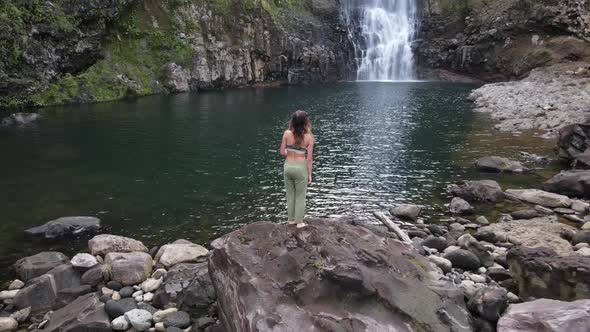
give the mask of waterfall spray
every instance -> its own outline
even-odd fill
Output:
[[[344,19],[349,27],[358,25],[360,29],[358,36],[351,32],[350,36],[353,42],[357,58],[357,80],[414,80],[414,62],[411,44],[415,34],[417,9],[416,0],[344,0],[343,7]]]

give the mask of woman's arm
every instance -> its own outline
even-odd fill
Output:
[[[284,156],[287,156],[286,145],[287,135],[287,131],[285,131],[282,138],[281,143],[280,150],[279,148],[279,153]]]
[[[307,148],[307,159],[308,179],[308,184],[311,184],[312,180],[312,174],[313,158],[314,138],[315,137],[311,136],[310,142]]]

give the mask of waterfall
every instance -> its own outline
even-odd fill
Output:
[[[349,30],[349,36],[354,44],[357,66],[357,80],[414,80],[414,62],[411,44],[415,34],[417,21],[416,17],[417,11],[416,0],[343,0],[343,16]]]

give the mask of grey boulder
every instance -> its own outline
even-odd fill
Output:
[[[449,252],[443,255],[444,258],[452,262],[453,267],[460,268],[464,270],[469,270],[474,271],[478,269],[481,265],[481,263],[477,256],[469,251],[462,249],[458,249]]]
[[[570,302],[566,302],[548,299],[539,299],[533,301],[516,304],[511,304],[498,322],[497,327],[498,332],[585,332],[590,331],[590,300],[581,300]]]
[[[48,325],[42,330],[46,332],[71,331],[84,331],[103,332],[111,331],[111,323],[108,316],[104,310],[103,305],[99,300],[97,294],[91,293],[78,298],[66,306],[56,311],[52,314]]]
[[[461,184],[457,185],[451,185],[447,190],[454,196],[456,196],[472,202],[496,202],[501,200],[505,197],[501,187],[496,181],[490,180],[479,180],[477,181],[465,181]]]
[[[163,245],[158,251],[155,257],[156,261],[168,268],[180,263],[189,263],[198,261],[200,259],[204,259],[208,252],[207,249],[199,245],[190,242],[188,243],[176,243]]]
[[[564,207],[565,208],[569,208],[572,204],[572,200],[566,196],[548,192],[546,191],[535,189],[509,189],[504,193],[510,198],[520,200],[528,203],[540,205],[545,207],[556,208]]]
[[[422,209],[420,206],[411,204],[401,204],[395,206],[390,210],[391,214],[399,218],[404,219],[413,220],[417,219],[420,214]]]
[[[218,296],[220,321],[226,331],[243,331],[245,327],[255,326],[259,330],[294,331],[328,330],[343,331],[352,329],[351,324],[367,331],[406,330],[441,331],[470,331],[469,316],[464,307],[463,295],[458,289],[435,277],[438,273],[429,269],[431,265],[410,246],[388,237],[383,237],[365,227],[328,219],[306,219],[306,226],[300,227],[264,222],[250,224],[214,241],[208,258],[210,274]]]
[[[527,172],[528,168],[524,167],[520,162],[514,161],[506,158],[495,156],[490,156],[486,157],[482,157],[475,162],[475,166],[477,170],[487,172],[501,172],[520,173]]]
[[[469,301],[468,304],[468,308],[473,312],[477,313],[478,315],[491,322],[496,322],[504,311],[508,305],[507,291],[505,289],[497,287],[486,287],[476,291]]]
[[[68,262],[69,258],[61,252],[42,252],[37,254],[19,259],[14,265],[18,277],[25,282],[31,279],[39,276],[60,265]]]
[[[148,250],[142,242],[126,237],[108,234],[101,234],[90,239],[88,244],[90,251],[92,255],[104,255],[113,252],[123,253],[136,252],[148,252]]]
[[[473,208],[468,202],[463,199],[459,197],[454,197],[451,201],[449,206],[449,210],[451,213],[461,215],[470,214],[473,212]]]
[[[126,253],[110,252],[105,257],[105,264],[110,267],[112,280],[118,282],[124,286],[135,285],[140,283],[147,279],[147,277],[151,274],[153,262],[152,258],[147,252],[134,252]]]
[[[572,197],[590,198],[590,170],[572,170],[570,171],[564,171],[556,175],[544,183],[543,188],[544,190]]]
[[[35,227],[25,230],[26,233],[34,235],[42,235],[48,238],[54,238],[71,235],[77,235],[82,233],[93,232],[100,229],[100,219],[95,217],[79,216],[73,216],[71,217],[63,217],[50,221],[43,225]]]

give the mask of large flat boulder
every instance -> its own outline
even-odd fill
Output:
[[[543,190],[573,197],[590,198],[590,170],[573,170],[571,171],[564,171],[556,175],[544,183]]]
[[[166,275],[163,283],[155,293],[153,303],[157,308],[163,308],[171,302],[176,303],[178,307],[196,316],[201,316],[207,313],[208,309],[216,299],[215,291],[209,273],[207,261],[198,263],[180,263],[171,268]]]
[[[142,242],[126,237],[108,234],[102,234],[96,236],[89,240],[89,248],[92,255],[104,255],[113,252],[123,253],[134,252],[148,252],[148,250]]]
[[[95,217],[79,216],[74,216],[72,217],[62,217],[48,222],[43,225],[35,227],[25,230],[25,232],[34,235],[42,235],[48,238],[54,238],[71,235],[77,235],[83,233],[97,231],[100,227],[100,219]]]
[[[17,274],[20,280],[27,281],[33,278],[40,276],[58,266],[68,262],[69,258],[65,255],[63,253],[50,251],[52,252],[43,252],[30,256],[19,259],[14,265]]]
[[[111,274],[111,279],[120,283],[125,286],[134,285],[138,284],[146,280],[149,275],[151,274],[153,263],[152,257],[148,253],[142,252],[120,253],[112,252],[105,255],[105,265],[110,266]]]
[[[507,258],[510,269],[519,288],[519,297],[524,298],[532,297],[537,298],[546,298],[570,301],[579,299],[590,298],[590,257],[584,256],[558,256],[555,251],[548,248],[536,248],[516,247],[508,251]]]
[[[496,202],[504,199],[504,193],[498,182],[491,180],[480,180],[476,181],[465,181],[460,184],[456,184],[449,186],[448,191],[454,196],[460,197],[471,202]]]
[[[81,296],[66,306],[56,311],[52,314],[48,325],[42,330],[46,332],[77,331],[107,332],[111,331],[111,323],[104,309],[104,305],[100,302],[98,296],[94,293]]]
[[[590,331],[590,300],[581,300],[570,302],[566,302],[548,299],[539,299],[533,301],[510,305],[498,322],[497,327],[497,332],[585,332]]]
[[[225,331],[304,331],[321,330],[344,331],[348,330],[383,331],[470,331],[469,316],[461,293],[456,287],[435,278],[434,267],[411,246],[390,238],[382,237],[365,227],[327,219],[309,219],[305,227],[261,222],[248,225],[212,242],[213,249],[208,256],[210,273],[218,298],[220,319]]]
[[[566,196],[548,192],[546,191],[535,189],[509,189],[505,191],[508,197],[530,203],[552,208],[569,208],[572,204],[572,200]]]
[[[197,244],[191,243],[174,243],[164,245],[159,249],[155,257],[156,261],[168,268],[179,263],[186,263],[195,262],[207,255],[208,251],[207,249]]]
[[[502,239],[501,242],[508,241],[518,245],[529,247],[548,247],[554,250],[561,255],[569,255],[573,253],[572,245],[560,236],[561,232],[566,231],[575,231],[575,228],[558,222],[557,216],[546,216],[525,220],[515,220],[508,222],[494,224],[480,228],[477,232],[490,232],[495,234],[496,239]]]

